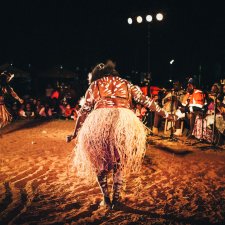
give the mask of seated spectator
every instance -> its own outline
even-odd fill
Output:
[[[166,93],[164,88],[164,92],[160,95],[163,96],[162,101],[159,105],[163,104],[162,105],[166,112],[175,114],[177,112],[178,108],[182,106],[182,103],[181,105],[184,95],[184,91],[182,90],[181,83],[178,81],[174,81],[172,89]],[[158,135],[160,126],[162,121],[162,117],[155,113],[154,117],[153,132],[154,135]],[[175,126],[176,132],[173,134],[176,136],[182,136],[181,121],[180,119],[175,122]],[[185,114],[182,114],[183,117],[185,117]]]
[[[40,111],[43,107],[43,106],[40,99],[37,99],[36,104],[34,106],[34,111],[37,117],[38,115],[39,117],[39,113]]]
[[[52,115],[55,117],[53,118],[58,118],[60,114],[59,102],[58,99],[54,98],[55,99],[51,99],[50,104],[51,109],[52,113]]]
[[[136,108],[135,113],[138,118],[142,121],[144,116],[145,116],[145,115],[147,111],[144,106],[143,108],[140,104],[136,104]]]
[[[26,105],[20,108],[19,112],[19,116],[25,119],[31,119],[35,118],[35,114],[34,111],[33,111],[30,103],[26,103]]]
[[[47,118],[48,116],[48,118],[51,117],[52,117],[53,113],[52,115],[52,111],[48,103],[45,103],[45,104],[41,109],[39,112],[39,116]]]
[[[21,105],[18,112],[19,117],[23,118],[25,115],[25,110],[24,112],[25,106],[26,105],[22,104]]]
[[[13,119],[13,120],[17,120],[19,116],[19,108],[17,102],[14,102],[12,106],[11,112]]]
[[[65,113],[65,109],[66,107],[65,103],[60,102],[59,107],[60,111],[59,115],[60,113],[60,117],[62,117]]]
[[[73,110],[74,112],[73,107],[72,109],[70,104],[67,104],[65,108],[63,116],[66,120],[75,118],[73,116]]]

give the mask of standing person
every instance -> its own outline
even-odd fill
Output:
[[[7,109],[5,105],[4,96],[7,94],[9,94],[17,100],[18,100],[22,105],[23,101],[10,86],[9,83],[14,76],[13,74],[8,74],[4,72],[0,74],[0,128],[1,128],[7,125],[12,120],[12,116]]]
[[[70,136],[77,139],[77,144],[75,150],[74,164],[77,169],[78,174],[85,176],[89,180],[93,180],[97,174],[97,179],[104,198],[104,203],[106,207],[115,207],[119,202],[120,194],[120,190],[122,186],[122,176],[126,176],[133,172],[137,172],[140,168],[145,153],[146,143],[146,128],[132,110],[132,99],[149,109],[156,111],[164,117],[168,117],[168,113],[159,107],[153,100],[148,97],[143,95],[140,89],[126,80],[121,78],[115,69],[115,65],[109,60],[106,64],[100,63],[93,69],[89,87],[85,96],[85,102],[79,111],[73,135]],[[107,183],[107,176],[111,170],[113,173],[113,195],[111,204]]]

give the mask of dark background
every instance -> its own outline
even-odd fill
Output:
[[[18,1],[6,1],[1,4],[1,13],[0,63],[3,64],[7,62],[25,70],[31,70],[34,77],[40,71],[45,70],[57,64],[74,71],[77,67],[88,70],[97,63],[110,58],[116,61],[119,72],[139,82],[140,72],[147,72],[147,23],[128,25],[127,18],[131,16],[145,15],[149,12],[155,14],[160,11],[165,15],[162,22],[153,21],[150,28],[150,68],[153,84],[164,80],[168,80],[171,75],[177,79],[183,80],[187,76],[197,76],[201,73],[203,82],[213,81],[225,77],[225,9],[223,1],[197,1],[191,0],[187,1],[173,0],[169,1],[155,0],[143,0],[139,1],[117,0],[94,1],[58,0],[22,0]],[[175,60],[172,68],[169,63],[171,59]],[[131,71],[138,71],[137,75],[131,75]]]

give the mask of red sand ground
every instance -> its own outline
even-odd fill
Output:
[[[0,140],[0,224],[118,224],[224,224],[225,210],[225,152],[209,150],[204,151],[192,146],[188,147],[181,143],[172,143],[155,137],[151,137],[141,173],[133,176],[128,180],[122,194],[122,206],[117,210],[107,210],[99,206],[101,195],[97,183],[88,186],[68,169],[69,157],[73,148],[73,143],[65,144],[65,137],[73,131],[74,121],[53,121],[40,124],[31,123],[27,124],[18,123],[3,130]]]

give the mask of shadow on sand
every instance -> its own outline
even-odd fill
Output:
[[[178,155],[176,156],[180,156],[182,157],[193,153],[193,151],[189,150],[181,149],[177,149],[170,147],[164,146],[167,144],[161,144],[160,142],[160,144],[154,141],[150,140],[149,142],[148,140],[148,144],[153,146],[160,150],[173,154]]]
[[[30,128],[36,127],[45,123],[47,123],[53,120],[51,119],[52,120],[48,119],[34,119],[30,120],[20,120],[13,122],[13,123],[6,126],[0,130],[0,135],[3,135],[8,134],[14,132],[18,130]]]
[[[171,224],[180,223],[201,224],[207,224],[208,221],[203,219],[204,220],[200,220],[193,217],[186,218],[182,217],[179,217],[179,215],[170,214],[170,213],[161,214],[155,213],[148,211],[136,209],[130,207],[122,203],[120,203],[116,209],[116,211],[122,211],[128,214],[135,214],[144,216],[139,219],[142,220],[146,220],[146,218],[153,219],[162,219],[166,220],[167,224],[168,222]],[[132,224],[136,224],[137,220],[135,223]],[[131,224],[133,223],[128,223]]]

